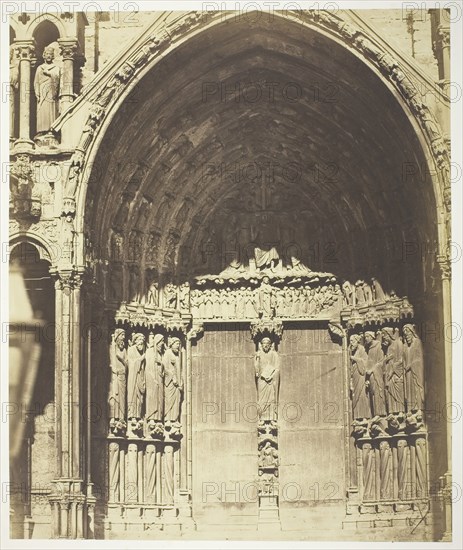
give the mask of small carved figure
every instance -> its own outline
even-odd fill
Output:
[[[285,316],[288,317],[292,317],[293,315],[293,295],[292,288],[287,286],[286,286],[284,291],[285,293]]]
[[[123,242],[123,238],[122,234],[118,232],[114,232],[111,237],[111,259],[119,262],[122,258]]]
[[[43,52],[44,63],[38,66],[34,81],[34,89],[37,101],[37,126],[36,124],[37,133],[48,132],[52,124],[58,116],[59,108],[60,69],[54,62],[54,51],[53,47],[47,46]]]
[[[258,293],[258,312],[261,316],[265,318],[269,318],[273,316],[274,312],[273,297],[273,289],[271,285],[268,277],[264,277],[261,283]]]
[[[356,304],[355,299],[355,290],[349,281],[345,281],[342,285],[343,294],[344,298],[344,305],[348,306],[355,307]]]
[[[365,303],[370,306],[373,302],[372,290],[370,286],[367,283],[363,282],[363,287]]]
[[[76,232],[74,228],[74,219],[72,215],[68,213],[67,215],[63,216],[62,221],[62,231],[61,236],[63,245],[62,248],[62,252],[63,260],[71,264],[74,262],[74,249]]]
[[[128,298],[129,302],[138,302],[140,297],[140,284],[139,278],[140,280],[138,268],[137,266],[131,266],[129,273],[129,294]]]
[[[155,307],[159,307],[159,294],[158,283],[156,279],[153,271],[148,269],[147,272],[147,282],[148,286],[147,295],[147,305]]]
[[[220,318],[222,315],[220,297],[220,293],[218,289],[214,288],[213,288],[211,292],[212,292],[213,310],[213,317],[216,318]]]
[[[214,315],[213,304],[213,295],[211,289],[205,289],[204,294],[204,317],[208,319],[212,319]]]
[[[185,282],[180,285],[179,290],[180,309],[185,311],[189,311],[190,309],[190,286],[189,282]]]
[[[245,317],[248,318],[255,318],[257,314],[255,300],[254,293],[253,289],[249,288],[247,288],[246,287],[244,296],[245,300]]]
[[[176,286],[171,283],[169,283],[165,286],[164,291],[164,307],[172,309],[176,309],[177,307],[177,290]]]
[[[381,285],[377,279],[373,278],[371,280],[372,293],[373,301],[376,302],[384,302],[386,298],[386,296],[383,290]]]
[[[276,249],[273,246],[270,250],[266,251],[256,247],[254,250],[254,256],[256,265],[259,270],[263,270],[268,268],[273,270],[279,261],[279,255]]]
[[[259,463],[259,467],[264,468],[274,468],[278,467],[278,451],[273,447],[269,441],[267,441],[260,451]]]
[[[356,304],[359,306],[365,305],[364,283],[364,281],[360,280],[358,280],[355,284],[355,288]]]

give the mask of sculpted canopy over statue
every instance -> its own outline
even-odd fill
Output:
[[[128,354],[128,378],[127,387],[128,415],[129,419],[135,418],[138,419],[141,417],[143,401],[145,393],[145,367],[146,363],[145,348],[145,335],[138,333],[133,336],[133,344],[129,347]]]
[[[44,49],[43,54],[44,63],[40,65],[37,69],[34,81],[34,89],[37,101],[37,133],[43,132],[47,132],[58,115],[59,111],[60,68],[54,62],[54,49],[49,46]]]
[[[181,368],[181,359],[180,355],[181,343],[179,338],[174,337],[169,340],[168,348],[165,353],[164,360],[164,369],[165,373],[164,378],[164,405],[165,405],[164,420],[171,422],[178,422],[180,415],[180,406],[183,387]]]
[[[165,344],[163,335],[150,333],[148,343],[148,348],[146,352],[146,366],[145,370],[146,386],[146,420],[162,421],[164,410],[164,372],[163,355]]]
[[[260,421],[267,420],[277,420],[277,414],[280,374],[280,358],[278,354],[274,349],[270,338],[264,337],[261,342],[255,357],[255,371],[257,387],[258,401],[258,413]]]
[[[124,420],[126,411],[126,386],[127,364],[127,353],[125,347],[125,333],[124,329],[115,329],[110,346],[110,362],[111,376],[109,398],[110,419]]]

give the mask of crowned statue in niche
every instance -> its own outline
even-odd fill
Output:
[[[53,46],[47,46],[43,52],[43,57],[44,63],[38,66],[35,76],[34,83],[34,90],[37,101],[37,133],[49,132],[51,126],[57,117],[59,112],[60,69],[54,61],[55,54]]]

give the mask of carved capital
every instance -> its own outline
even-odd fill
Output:
[[[77,40],[58,39],[60,54],[64,60],[75,60],[79,54],[79,50]]]
[[[35,60],[35,49],[33,41],[21,41],[19,42],[15,42],[15,46],[18,53],[19,60],[26,60],[31,62]]]
[[[55,290],[60,290],[68,293],[71,291],[81,287],[85,274],[85,270],[77,269],[61,269],[54,267],[56,268],[50,268],[50,272],[55,281]]]
[[[449,48],[450,46],[450,29],[448,26],[440,25],[439,26],[437,30],[438,44],[441,48]]]
[[[253,340],[259,338],[265,335],[272,335],[279,340],[281,339],[283,332],[283,322],[275,320],[267,319],[260,319],[250,323],[250,329]]]

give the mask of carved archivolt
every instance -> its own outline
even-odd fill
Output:
[[[442,188],[442,195],[447,211],[450,211],[450,194],[444,190],[450,186],[450,173],[449,154],[444,137],[434,116],[428,107],[423,102],[417,88],[401,68],[400,63],[363,33],[332,12],[324,10],[289,11],[284,15],[274,15],[299,24],[313,26],[329,33],[363,56],[366,61],[374,65],[394,87],[404,100],[413,116],[421,127],[436,166]],[[199,30],[218,24],[224,20],[224,14],[220,12],[191,12],[170,24],[162,33],[148,37],[144,43],[123,62],[94,99],[80,140],[72,159],[65,188],[65,196],[74,197],[81,181],[83,169],[90,146],[101,128],[103,120],[108,117],[112,108],[137,75],[176,43],[185,40],[185,35],[195,33]],[[226,17],[235,17],[234,12],[229,12]]]

